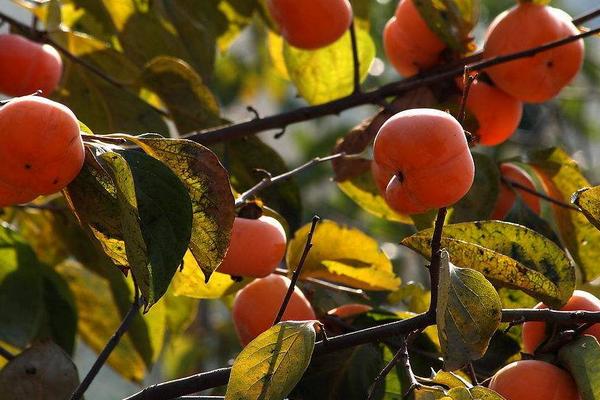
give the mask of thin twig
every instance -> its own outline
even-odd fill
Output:
[[[572,20],[572,23],[577,26],[596,18],[596,17],[600,16],[600,8],[599,8],[597,9],[596,9],[581,15],[577,17]]]
[[[356,34],[355,23],[354,18],[349,26],[352,50],[353,62],[353,80],[354,88],[353,93],[361,93],[360,80],[360,61],[358,51],[357,39]]]
[[[307,236],[307,240],[302,254],[298,264],[292,275],[290,286],[289,286],[280,308],[276,317],[272,325],[279,323],[282,319],[284,314],[295,288],[297,282],[309,252],[312,246],[312,238],[315,231],[317,225],[320,220],[319,216],[315,215],[312,220],[312,224],[309,232]]]
[[[393,357],[377,376],[371,386],[369,392],[367,400],[374,400],[375,390],[380,383],[393,369],[396,365],[401,363],[407,375],[409,386],[408,390],[403,394],[403,398],[406,398],[412,391],[420,386],[416,379],[411,367],[409,358],[407,341],[407,337],[405,335],[401,341],[400,347]]]
[[[530,188],[514,180],[505,177],[501,177],[502,181],[509,186],[517,188],[535,196],[559,206],[565,208],[575,211],[582,212],[579,208],[574,205],[566,203],[562,201]]]
[[[290,178],[297,174],[318,164],[339,158],[350,157],[354,157],[351,155],[347,155],[343,153],[338,153],[324,157],[317,157],[294,169],[277,176],[271,177],[269,174],[254,186],[243,193],[236,199],[235,204],[236,207],[240,207],[251,197],[262,190],[276,183]]]
[[[15,358],[15,355],[13,354],[2,346],[0,346],[0,357],[1,357],[9,361]]]
[[[474,386],[478,386],[479,384],[475,369],[472,362],[469,362],[466,367],[466,371],[469,376],[471,380],[471,382]]]
[[[130,325],[138,314],[140,308],[142,304],[138,287],[134,282],[134,299],[130,308],[121,323],[100,354],[83,380],[73,393],[70,399],[73,400],[79,400],[84,394],[114,349],[118,344],[121,338],[127,331]]]
[[[447,211],[445,207],[441,207],[438,211],[435,223],[433,235],[431,241],[431,262],[429,268],[431,295],[430,306],[428,311],[428,315],[435,316],[436,312],[438,295],[438,291],[441,255],[441,241],[444,222]]]
[[[463,74],[463,89],[462,94],[459,111],[457,121],[462,125],[466,117],[466,106],[470,89],[475,79],[475,77],[469,74],[465,67]]]
[[[321,286],[328,289],[360,296],[367,300],[370,299],[366,292],[363,290],[336,284],[331,282],[316,278],[312,277],[300,277],[299,279],[302,281],[309,282],[313,284]],[[278,268],[274,272],[280,275],[287,276],[288,274],[288,269]]]

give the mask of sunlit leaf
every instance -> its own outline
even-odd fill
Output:
[[[349,95],[354,89],[353,73],[354,69],[350,36],[349,31],[336,42],[326,47],[312,51],[297,49],[285,43],[283,52],[288,74],[303,98],[310,104],[320,104]],[[361,29],[356,29],[360,68],[361,81],[365,79],[371,64],[375,56],[375,46],[368,32]]]
[[[21,353],[7,364],[0,372],[0,392],[3,400],[35,400],[68,399],[79,383],[79,379],[76,366],[64,351],[57,345],[49,340],[41,343],[37,343]]]
[[[600,346],[597,339],[593,336],[587,335],[583,335],[562,347],[559,352],[559,358],[576,382],[578,391],[582,400],[596,400],[600,399]]]
[[[583,213],[556,205],[552,205],[561,239],[578,266],[584,282],[592,281],[600,276],[600,245],[600,231],[589,222]],[[546,192],[552,197],[564,202],[569,203],[572,194],[582,188],[591,186],[587,179],[582,175],[576,162],[572,159],[561,149],[555,148],[538,152],[532,155],[532,163],[536,171],[542,179]]]
[[[24,347],[37,333],[43,314],[43,284],[41,266],[32,250],[28,245],[12,228],[0,222],[0,340],[19,347]]]
[[[109,170],[116,185],[126,251],[128,261],[146,304],[146,309],[153,305],[166,291],[175,272],[181,263],[190,241],[192,220],[192,208],[188,192],[176,175],[163,164],[150,156],[134,151],[107,152],[100,156]]]
[[[235,292],[245,285],[249,281],[236,282],[230,275],[214,272],[207,284],[203,274],[191,252],[188,251],[184,258],[183,267],[180,271],[176,272],[172,282],[172,289],[175,296],[184,296],[199,299],[217,299]]]
[[[564,252],[553,242],[538,233],[518,225],[497,221],[482,221],[470,223],[462,223],[445,226],[443,231],[442,246],[448,249],[454,263],[462,267],[476,269],[497,285],[519,289],[541,301],[554,307],[562,307],[571,296],[575,286],[575,269]],[[427,229],[403,240],[402,243],[426,257],[430,256],[430,244],[432,229]]]
[[[314,321],[302,322],[292,321],[280,323],[266,331],[250,342],[238,356],[234,362],[225,397],[228,400],[253,400],[264,399],[283,400],[291,391],[301,378],[309,364],[311,359],[316,337]]]
[[[219,115],[219,107],[216,99],[211,91],[204,83],[201,77],[184,61],[172,57],[160,56],[153,59],[144,66],[141,77],[142,84],[157,93],[169,111],[180,134],[192,131],[219,125],[222,121]]]
[[[234,201],[229,182],[228,174],[214,153],[202,145],[186,140],[172,140],[145,138],[133,139],[146,153],[162,161],[179,177],[187,189],[192,201],[193,218],[191,239],[189,247],[204,275],[207,281],[224,257],[228,247],[234,218]]]
[[[485,353],[493,334],[500,325],[502,305],[496,291],[492,285],[480,272],[470,269],[456,267],[449,262],[449,255],[444,250],[441,256],[436,320],[442,349],[444,355],[444,368],[451,371],[459,369],[471,361],[481,358]]]
[[[371,290],[395,290],[399,287],[400,279],[394,274],[390,260],[380,249],[376,241],[359,230],[339,225],[335,221],[325,220],[318,224],[313,237],[313,246],[308,255],[302,271],[302,276],[321,278],[359,288]],[[286,261],[289,268],[293,269],[298,265],[311,224],[307,224],[296,232],[293,239],[289,242],[286,257]]]

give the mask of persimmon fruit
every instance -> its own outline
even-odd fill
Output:
[[[408,77],[416,74],[421,71],[432,67],[440,62],[441,54],[446,47],[445,43],[430,29],[415,5],[413,0],[401,0],[398,4],[394,16],[389,20],[384,29],[383,34],[384,49],[387,57],[394,67],[401,75]]]
[[[524,352],[533,354],[537,348],[546,338],[546,322],[530,321],[523,324],[522,335]],[[588,292],[580,290],[575,290],[572,296],[564,307],[559,310],[564,311],[575,311],[579,310],[586,311],[600,311],[600,299]],[[593,336],[600,341],[600,323],[592,325],[582,333]],[[533,308],[538,309],[543,309],[548,308],[545,304],[539,303]]]
[[[267,0],[267,5],[269,12],[279,28],[282,36],[289,44],[300,49],[313,50],[327,46],[340,39],[349,28],[352,21],[352,9],[349,0]]]
[[[26,96],[12,100],[0,108],[0,168],[0,206],[7,206],[31,200],[37,196],[50,194],[60,191],[76,177],[81,169],[84,161],[84,148],[77,119],[71,110],[61,104],[48,99],[36,96]]]
[[[474,133],[480,144],[488,146],[496,145],[505,141],[515,132],[519,125],[522,116],[523,106],[522,102],[504,92],[497,88],[479,80],[475,80],[470,87],[466,103],[467,110],[473,114],[478,123],[478,129]]]
[[[354,317],[361,314],[366,313],[372,310],[371,306],[365,304],[355,303],[351,303],[349,304],[345,304],[338,307],[332,309],[327,312],[328,315],[336,316],[343,319]]]
[[[515,187],[511,188],[509,184],[501,182],[499,193],[496,204],[490,219],[502,220],[508,213],[513,206],[518,192],[525,203],[534,213],[539,214],[541,210],[541,206],[539,197]],[[535,186],[530,176],[521,168],[511,163],[504,163],[500,165],[500,172],[503,177],[516,182],[532,190],[535,190]]]
[[[511,363],[499,370],[492,378],[488,387],[501,395],[507,400],[578,400],[579,396],[575,382],[568,372],[552,364],[537,360],[522,360]]]
[[[531,57],[527,57],[494,66],[485,70],[497,86],[514,97],[523,101],[535,103],[543,102],[557,95],[575,76],[582,66],[584,55],[584,45],[582,39],[541,52]],[[524,2],[497,16],[490,26],[486,35],[483,54],[484,58],[496,57],[529,49],[579,33],[578,29],[573,24],[569,15],[560,9],[528,2]]]
[[[397,113],[382,125],[375,138],[373,151],[374,161],[384,170],[393,171],[394,174],[386,186],[385,198],[390,207],[399,212],[409,214],[425,212],[430,209],[449,206],[462,198],[471,187],[474,177],[474,162],[463,129],[456,119],[449,114],[435,109],[413,109]]]
[[[236,276],[241,276],[261,278],[271,274],[277,267],[285,255],[286,245],[286,235],[284,229],[276,219],[266,216],[262,216],[258,219],[249,219],[236,217],[234,221],[229,248],[223,261],[219,267],[218,272]]]
[[[2,34],[0,38],[0,93],[10,96],[23,96],[35,93],[37,90],[41,90],[44,96],[50,95],[57,87],[61,79],[63,64],[58,51],[53,47],[47,44],[39,44],[19,35],[13,34]]]
[[[257,336],[271,327],[281,306],[286,293],[292,282],[286,277],[272,274],[264,278],[256,279],[238,292],[233,303],[232,313],[235,329],[241,342],[245,346]],[[295,287],[282,319],[283,321],[290,320],[312,320],[316,318],[313,308],[300,289]]]

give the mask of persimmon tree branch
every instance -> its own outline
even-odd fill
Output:
[[[445,219],[448,210],[444,207],[439,209],[435,222],[434,230],[431,241],[431,261],[429,267],[431,293],[431,297],[429,309],[427,313],[435,319],[438,296],[438,292],[441,257],[441,244],[442,232]]]
[[[411,318],[380,325],[336,336],[329,337],[327,341],[320,341],[315,344],[314,357],[367,343],[376,342],[391,337],[408,334],[413,331],[423,329],[435,323],[435,316],[424,313]],[[226,367],[193,375],[187,377],[150,386],[123,400],[166,400],[227,384],[231,369]],[[540,321],[560,323],[584,323],[589,322],[600,323],[600,312],[580,311],[559,311],[548,309],[504,309],[502,313],[502,322],[509,323],[515,321]]]
[[[303,107],[290,111],[271,116],[221,127],[208,129],[186,135],[184,137],[203,144],[212,144],[231,140],[275,129],[281,130],[292,124],[330,115],[334,115],[355,107],[370,104],[381,104],[386,97],[396,96],[416,88],[424,86],[462,74],[465,68],[469,71],[481,71],[493,66],[524,58],[531,57],[537,54],[596,34],[600,32],[600,27],[594,29],[521,51],[501,56],[493,57],[436,71],[429,72],[396,82],[389,83],[371,91],[355,93],[345,97],[323,104]]]
[[[509,186],[526,192],[547,201],[564,208],[571,209],[571,210],[581,212],[581,210],[576,206],[572,204],[569,204],[560,200],[547,195],[536,190],[530,188],[514,180],[505,177],[501,177],[501,180]]]
[[[136,285],[134,280],[134,299],[130,308],[117,329],[95,361],[90,370],[71,396],[70,400],[80,400],[114,349],[118,344],[121,338],[127,331],[129,327],[138,313],[142,303],[137,284]]]
[[[360,296],[366,299],[369,299],[369,297],[364,290],[348,287],[312,277],[300,277],[299,279],[302,281],[308,282],[331,290],[336,291],[347,293]],[[278,268],[274,271],[279,275],[288,276],[288,269]]]
[[[353,63],[353,82],[354,86],[353,93],[355,94],[361,92],[360,81],[360,61],[358,51],[357,38],[356,34],[355,21],[353,17],[349,30],[350,34],[352,51]]]
[[[297,282],[299,278],[309,252],[313,245],[312,240],[316,227],[321,218],[316,214],[312,219],[312,223],[309,231],[304,249],[298,264],[292,275],[291,282],[288,288],[282,303],[273,323],[273,325],[279,323],[282,319],[286,309],[288,305],[295,288]]]

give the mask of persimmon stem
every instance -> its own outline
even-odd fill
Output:
[[[576,205],[569,204],[540,192],[530,188],[518,182],[506,177],[501,177],[502,182],[503,182],[509,186],[521,190],[545,200],[561,207],[569,209],[575,211],[582,212]]]
[[[314,215],[312,221],[312,222],[305,246],[299,262],[296,268],[293,273],[291,280],[290,286],[288,288],[282,303],[273,324],[274,325],[278,323],[282,320],[283,316],[288,305],[295,288],[296,284],[298,280],[302,269],[304,265],[309,252],[313,245],[312,240],[313,235],[316,229],[316,227],[321,218],[317,215]]]
[[[353,61],[353,80],[354,86],[353,93],[355,94],[361,92],[360,81],[360,61],[358,51],[356,31],[354,18],[353,17],[349,28],[351,41]]]
[[[236,199],[235,204],[236,207],[240,207],[250,198],[262,190],[274,184],[284,180],[289,179],[295,175],[318,164],[334,160],[340,158],[351,158],[356,156],[354,155],[347,155],[343,152],[324,157],[316,157],[309,161],[294,169],[274,177],[269,174],[254,186],[243,193]]]
[[[142,303],[138,287],[134,280],[134,299],[129,310],[123,319],[120,325],[109,340],[83,380],[70,397],[71,400],[80,400],[114,349],[118,344],[121,338],[127,331],[132,322],[139,313],[139,310],[142,305]]]

